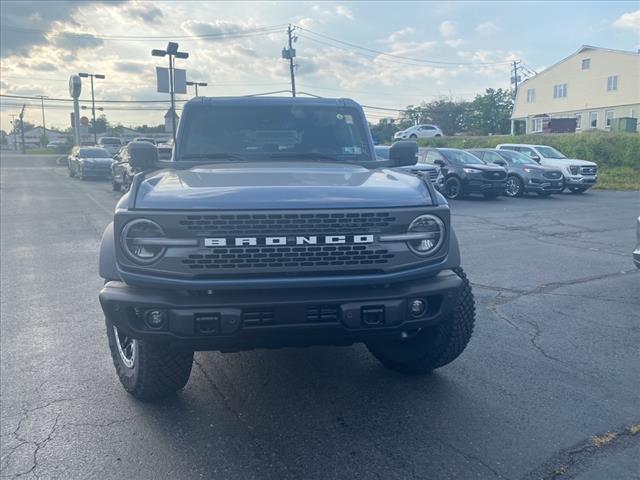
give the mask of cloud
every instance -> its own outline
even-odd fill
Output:
[[[215,22],[209,22],[193,20],[189,20],[181,23],[181,28],[188,33],[192,35],[197,35],[201,36],[205,35],[209,36],[216,35],[224,35],[243,32],[255,28],[255,25],[248,23],[233,22],[220,20],[216,20]]]
[[[136,1],[128,4],[124,10],[125,14],[134,19],[141,20],[146,23],[154,23],[164,17],[164,12],[156,6],[148,2],[140,2]]]
[[[445,40],[445,43],[449,46],[453,48],[456,48],[463,45],[467,43],[467,41],[463,39],[457,38],[459,39],[451,39]]]
[[[127,73],[138,74],[151,72],[153,69],[146,63],[131,61],[116,61],[113,65],[116,71]]]
[[[449,37],[454,36],[457,32],[457,23],[453,21],[447,20],[442,22],[441,22],[439,26],[439,30],[442,36],[445,37]]]
[[[625,13],[613,22],[613,27],[619,29],[640,29],[640,10],[636,10],[636,11]]]
[[[47,37],[51,45],[64,50],[74,53],[78,50],[87,49],[94,49],[104,44],[103,40],[90,33],[78,33],[69,30],[69,26],[58,25],[56,30],[47,34]]]
[[[30,48],[35,45],[46,45],[49,41],[47,33],[55,22],[65,22],[73,24],[77,29],[78,25],[73,19],[73,15],[86,3],[74,1],[58,1],[54,2],[44,1],[2,1],[2,27],[0,31],[0,56],[5,57],[12,54],[21,55],[28,54]],[[111,5],[119,2],[107,2]]]
[[[489,35],[493,33],[498,30],[497,26],[492,22],[491,21],[487,21],[482,23],[481,23],[476,26],[476,31],[481,35]]]
[[[53,71],[57,71],[58,67],[54,64],[53,63],[44,61],[44,62],[34,64],[30,65],[30,68],[34,70],[46,72]]]
[[[338,16],[346,18],[350,20],[353,20],[353,15],[351,11],[347,7],[342,5],[339,5],[335,7],[335,12]]]
[[[414,28],[410,27],[406,27],[402,29],[397,31],[396,31],[389,35],[387,39],[388,42],[393,43],[397,42],[402,38],[410,35],[415,34],[416,30]]]

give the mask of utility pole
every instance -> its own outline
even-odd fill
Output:
[[[518,75],[519,65],[519,61],[514,60],[512,64],[513,71],[512,72],[511,82],[514,86],[514,98],[517,96],[519,79],[520,79]]]
[[[172,130],[172,136],[174,145],[176,145],[176,127],[177,129],[176,121],[174,79],[174,58],[187,59],[190,55],[186,52],[178,52],[179,43],[172,42],[168,42],[167,48],[166,50],[152,49],[151,55],[160,57],[169,56],[169,70],[170,90],[171,108]]]
[[[26,152],[24,134],[24,124],[23,120],[24,112],[26,105],[27,104],[23,104],[23,106],[19,115],[20,126],[21,136],[21,151],[24,155]]]
[[[12,122],[13,131],[12,131],[14,143],[14,150],[17,151],[17,131],[15,117],[18,115],[14,114],[9,114],[9,115],[12,119],[11,124]]]
[[[94,139],[94,143],[98,144],[97,143],[96,121],[95,110],[94,82],[94,78],[99,79],[106,79],[105,75],[101,74],[85,73],[79,73],[79,77],[85,78],[89,77],[91,80],[91,87],[92,107],[93,129]]]
[[[46,128],[45,117],[44,102],[44,98],[48,98],[48,96],[40,95],[36,96],[41,99],[42,120],[43,134],[41,140],[41,147],[45,147],[44,141],[46,138]]]
[[[290,61],[289,62],[291,83],[291,88],[292,96],[296,98],[295,73],[295,68],[294,59],[296,56],[296,52],[293,46],[293,42],[297,41],[297,37],[293,35],[295,28],[296,27],[289,24],[287,29],[288,41],[288,48],[283,48],[282,53],[282,58]]]

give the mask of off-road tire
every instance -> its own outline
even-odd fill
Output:
[[[448,364],[454,360],[463,352],[471,338],[475,320],[475,305],[471,286],[462,268],[458,267],[452,270],[463,280],[463,286],[459,294],[457,303],[449,317],[438,325],[432,327],[424,328],[408,339],[393,338],[389,339],[380,339],[367,343],[367,348],[385,367],[402,373],[423,374]]]
[[[113,325],[107,318],[106,323],[108,342],[115,368],[120,381],[127,392],[139,400],[150,401],[161,399],[174,394],[185,386],[190,376],[193,360],[193,351],[172,350],[168,345],[137,340],[137,350],[132,368],[128,367],[123,361],[118,350]]]

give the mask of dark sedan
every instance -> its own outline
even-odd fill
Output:
[[[112,161],[111,154],[103,148],[97,147],[80,147],[76,146],[72,150],[68,158],[68,169],[70,177],[76,177],[83,180],[89,177],[98,178],[109,178],[111,175],[111,167]]]
[[[503,193],[506,185],[507,170],[497,165],[490,165],[467,151],[449,148],[428,148],[423,162],[439,166],[443,179],[440,189],[447,198],[454,199],[460,198],[468,194],[481,194],[488,198],[495,198]]]
[[[548,196],[554,193],[560,193],[564,187],[563,174],[558,168],[542,166],[528,156],[518,152],[510,150],[482,149],[470,149],[469,151],[487,163],[494,163],[507,169],[508,175],[506,183],[505,194],[510,197],[517,197],[529,192],[536,193],[541,196]]]

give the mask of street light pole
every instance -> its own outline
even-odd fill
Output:
[[[94,141],[97,145],[96,119],[95,112],[95,109],[94,82],[94,78],[99,79],[106,79],[105,75],[101,74],[87,73],[79,73],[79,77],[85,78],[89,77],[91,80],[91,86],[92,108],[92,114]]]
[[[198,86],[204,87],[208,86],[208,83],[204,82],[200,82],[188,81],[186,83],[187,86],[194,86],[195,88],[195,96],[198,97]]]
[[[174,79],[174,58],[187,59],[190,55],[186,52],[178,52],[179,43],[172,42],[168,42],[166,50],[152,49],[151,55],[161,57],[168,56],[169,58],[170,95],[171,103],[172,136],[175,149],[176,147],[176,130],[177,126],[176,123]]]

